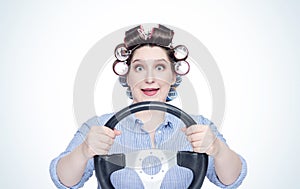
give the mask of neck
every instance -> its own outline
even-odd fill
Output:
[[[135,115],[136,117],[142,121],[143,121],[144,124],[143,129],[150,133],[155,131],[158,126],[164,121],[165,117],[165,112],[154,110],[149,110],[147,111],[137,112]]]

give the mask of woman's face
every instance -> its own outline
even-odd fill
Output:
[[[155,46],[153,47],[147,46],[143,46],[135,51],[133,56],[131,60],[130,70],[127,76],[127,82],[131,89],[134,103],[138,102],[147,101],[158,101],[165,102],[171,85],[175,82],[176,76],[172,69],[170,61],[166,52],[163,48]]]

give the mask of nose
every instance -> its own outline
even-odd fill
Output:
[[[149,84],[154,83],[154,77],[153,73],[151,69],[149,69],[146,74],[145,82],[147,83],[151,83]]]

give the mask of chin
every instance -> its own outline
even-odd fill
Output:
[[[134,101],[134,103],[148,101],[153,101],[166,102],[166,97],[163,101],[161,98],[157,97],[146,97],[142,99],[134,99],[133,103]]]
[[[166,102],[166,98],[154,97],[149,97],[142,100],[145,101],[153,101]]]

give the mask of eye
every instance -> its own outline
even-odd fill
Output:
[[[157,71],[162,71],[166,68],[162,65],[157,65],[156,68]]]
[[[140,72],[144,70],[144,67],[140,65],[136,65],[138,66],[134,66],[136,67],[134,68],[136,72]]]

